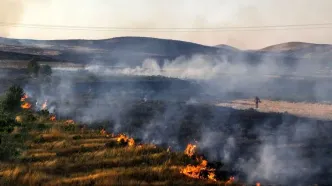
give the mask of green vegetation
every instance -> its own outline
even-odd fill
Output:
[[[48,76],[52,75],[52,68],[48,65],[41,65],[38,63],[38,59],[35,58],[30,61],[29,62],[27,68],[27,69],[30,75],[35,76],[33,77],[38,77],[39,75],[44,76]]]
[[[28,65],[27,69],[28,67],[28,73],[29,71],[30,75],[37,77],[39,73],[40,67],[40,65],[38,63],[38,59],[35,58],[33,59],[30,61],[29,61]]]
[[[1,97],[0,102],[0,160],[9,160],[14,158],[18,155],[23,143],[22,139],[20,135],[11,135],[16,127],[21,125],[15,121],[15,114],[21,111],[20,109],[21,99],[23,95],[23,89],[18,86],[14,85],[8,89],[4,96]]]

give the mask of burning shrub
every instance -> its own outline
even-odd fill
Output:
[[[197,146],[192,144],[188,144],[186,148],[184,153],[190,157],[193,157],[196,153],[196,148]]]
[[[66,120],[65,123],[67,125],[74,125],[75,124],[74,120]]]
[[[135,142],[133,138],[129,138],[124,134],[120,134],[117,138],[117,142],[124,145],[133,146],[135,145]]]
[[[198,163],[200,164],[196,165],[188,164],[185,168],[181,169],[180,173],[192,178],[199,179],[206,179],[214,181],[223,180],[225,180],[230,179],[225,183],[232,183],[233,185],[234,179],[235,178],[229,175],[231,174],[227,171],[220,170],[220,169],[223,165],[223,164],[219,162],[209,163],[204,157],[204,156],[197,155],[196,148],[197,150],[197,146],[192,144],[188,144],[184,152],[187,156]]]
[[[183,169],[179,172],[187,176],[197,179],[210,179],[208,180],[218,181],[216,180],[216,176],[215,172],[217,170],[213,168],[208,168],[207,166],[208,164],[207,160],[203,160],[200,164],[196,166],[192,165],[188,165]]]
[[[54,115],[50,116],[50,121],[56,121],[56,117],[57,116]]]

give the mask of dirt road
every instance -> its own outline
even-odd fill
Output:
[[[324,119],[332,120],[332,105],[330,104],[312,103],[304,103],[306,102],[296,103],[283,101],[279,101],[261,100],[262,101],[259,105],[258,111],[263,112],[287,112],[294,115],[313,118],[320,119]],[[246,109],[255,108],[255,106],[254,99],[247,99],[245,100],[235,100],[231,102],[225,103],[221,103],[215,104],[218,106],[230,107],[236,109]]]

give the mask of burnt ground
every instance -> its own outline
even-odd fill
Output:
[[[96,83],[93,76],[87,76],[83,73],[75,81],[75,86],[70,88],[73,92],[61,88],[49,89],[53,94],[53,102],[57,107],[56,111],[59,118],[70,118],[87,124],[93,127],[103,126],[111,132],[124,132],[145,142],[150,142],[164,146],[170,146],[177,150],[182,151],[188,143],[198,142],[199,151],[211,161],[220,161],[224,163],[223,169],[233,169],[242,180],[266,182],[277,184],[291,185],[296,183],[315,184],[332,184],[330,176],[332,171],[330,168],[332,164],[331,151],[332,140],[330,136],[332,129],[332,121],[297,116],[292,113],[258,112],[252,109],[246,110],[239,110],[227,107],[196,103],[186,101],[191,98],[191,93],[196,93],[195,86],[190,89],[191,85],[184,81],[170,81],[166,78],[158,77],[151,78],[147,77],[141,78],[145,83],[138,83],[132,79],[119,80],[115,78],[110,84]],[[14,81],[26,85],[36,85],[37,81],[18,75],[16,79],[6,78],[8,86]],[[39,87],[25,86],[26,90],[40,89]],[[127,90],[131,90],[133,94],[121,95]],[[90,85],[93,89],[92,94],[88,94]],[[142,99],[148,94],[148,100]],[[182,91],[177,91],[183,87]],[[178,96],[176,100],[174,95]]]
[[[297,183],[308,184],[332,184],[330,176],[332,162],[331,155],[332,139],[329,135],[332,131],[332,121],[319,120],[281,113],[264,113],[253,110],[238,110],[229,108],[198,104],[174,103],[158,101],[138,101],[125,104],[126,108],[117,107],[113,103],[114,110],[120,109],[116,114],[109,114],[109,122],[91,123],[91,127],[104,126],[110,131],[123,132],[147,142],[152,142],[166,147],[170,146],[178,150],[183,150],[188,143],[198,142],[199,151],[212,161],[221,161],[225,164],[223,168],[233,170],[242,180],[266,182],[276,184],[293,184]],[[79,115],[76,119],[82,118]]]

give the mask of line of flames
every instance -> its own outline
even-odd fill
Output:
[[[204,159],[202,158],[204,157],[196,157],[196,161],[200,162],[200,164],[195,166],[193,165],[188,165],[184,168],[180,170],[180,173],[192,178],[199,179],[206,179],[202,173],[204,172],[207,173],[207,179],[214,181],[217,181],[216,176],[216,169],[207,167],[208,163],[208,161]],[[131,147],[131,146],[135,146],[135,140],[132,138],[130,138],[124,134],[119,134],[116,138],[118,143],[119,142],[123,142],[127,144]],[[187,156],[191,157],[195,156],[196,152],[197,145],[192,144],[188,144],[184,152]],[[20,106],[24,109],[30,109],[32,105],[25,100],[28,98],[28,94],[24,94],[20,101],[24,103]],[[101,134],[106,136],[107,138],[111,135],[104,129],[103,128],[100,132]],[[235,179],[234,177],[230,177],[228,181],[225,182],[225,184],[230,184],[234,183]],[[66,125],[75,124],[74,120],[66,120],[65,123]],[[47,100],[43,103],[42,108],[44,111],[47,107]],[[56,116],[51,114],[50,119],[52,121],[56,121]],[[260,183],[256,183],[256,186],[260,186]],[[114,137],[113,133],[111,136]],[[168,150],[166,151],[169,151],[169,147]]]
[[[26,109],[30,109],[32,105],[25,100],[29,97],[28,96],[27,94],[24,94],[21,99],[22,105],[21,103],[21,108]]]

